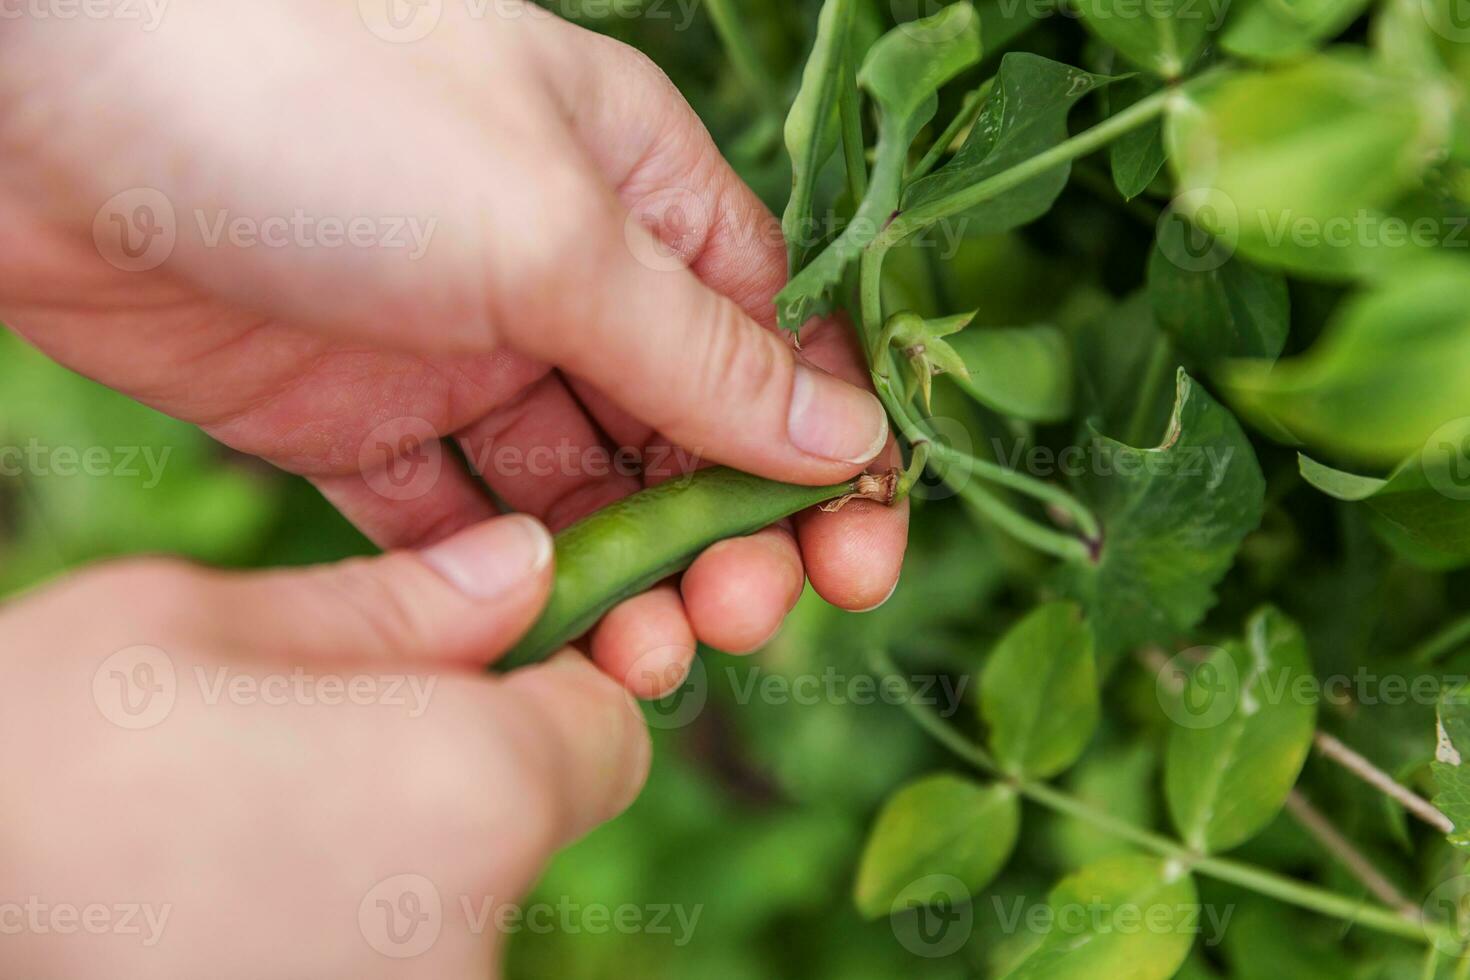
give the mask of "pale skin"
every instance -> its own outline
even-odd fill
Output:
[[[18,944],[20,975],[121,975],[120,962],[160,976],[485,976],[499,943],[446,912],[443,935],[428,953],[398,961],[371,948],[354,921],[359,899],[385,875],[422,868],[450,904],[463,894],[519,895],[554,848],[621,810],[642,783],[648,743],[623,691],[651,697],[678,685],[699,641],[741,653],[769,639],[808,581],[828,601],[856,611],[882,603],[898,579],[908,512],[860,503],[712,547],[680,578],[619,606],[589,636],[581,653],[503,680],[480,674],[535,618],[550,585],[547,534],[664,474],[639,477],[575,465],[534,472],[485,464],[497,449],[575,459],[626,447],[646,461],[664,447],[790,482],[828,483],[892,463],[894,450],[849,332],[833,322],[808,325],[800,354],[773,330],[771,300],[785,279],[785,258],[776,221],[734,174],[668,80],[633,50],[504,0],[479,19],[452,2],[426,37],[394,44],[368,30],[354,2],[173,3],[154,32],[107,18],[0,21],[0,319],[62,363],[309,480],[390,555],[306,572],[223,575],[165,562],[121,563],[11,603],[0,616],[0,690],[27,694],[0,714],[6,781],[0,793],[0,843],[23,840],[27,861],[0,860],[0,895],[80,891],[55,901],[174,901],[174,916],[156,948],[127,948],[127,938],[29,934]],[[202,704],[193,668],[203,663],[242,671],[433,672],[441,681],[421,718],[394,708]],[[385,247],[271,247],[202,233],[224,214],[259,221],[300,212],[316,217],[413,217],[434,227],[421,257]],[[130,733],[100,718],[90,683],[109,655],[141,643],[165,650],[180,675],[178,706],[159,727]],[[376,491],[361,450],[379,424],[410,416],[459,443],[481,471],[449,464],[423,494],[395,500]],[[164,262],[144,272],[116,268],[92,230],[105,201],[130,188],[152,188],[174,206],[178,240]],[[23,749],[41,729],[56,733],[47,758]],[[497,517],[496,497],[526,517]]]

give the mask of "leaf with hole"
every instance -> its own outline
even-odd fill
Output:
[[[1230,568],[1243,538],[1259,524],[1264,510],[1265,483],[1253,449],[1233,416],[1182,370],[1177,375],[1175,408],[1161,443],[1152,449],[1135,448],[1094,431],[1091,442],[1070,461],[1083,471],[1076,487],[1102,524],[1102,536],[1090,561],[1063,567],[1058,581],[1064,593],[1082,601],[1097,640],[1097,655],[1104,670],[1118,655],[1147,643],[1165,643],[1194,626],[1215,602],[1213,587]]]

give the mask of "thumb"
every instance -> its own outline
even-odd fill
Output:
[[[509,729],[505,734],[518,742],[515,755],[536,796],[551,812],[532,816],[546,830],[542,858],[624,811],[644,785],[652,756],[648,729],[632,695],[578,652],[568,648],[546,662],[510,673],[496,685],[505,707],[500,716]]]
[[[263,655],[297,661],[316,659],[422,660],[484,664],[508,650],[535,621],[549,596],[553,572],[552,536],[541,523],[525,515],[510,515],[485,521],[419,552],[403,551],[304,569],[226,577],[223,585],[230,593],[211,607],[226,610],[220,627],[232,634],[226,640]]]

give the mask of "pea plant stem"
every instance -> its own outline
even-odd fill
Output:
[[[861,111],[861,98],[856,80],[856,72],[849,46],[848,53],[844,55],[842,67],[844,78],[839,97],[839,111],[848,187],[855,208],[867,194],[868,174]]]
[[[859,281],[860,339],[869,356],[875,389],[899,432],[911,445],[928,442],[930,456],[962,471],[966,477],[978,477],[1038,499],[1068,514],[1087,538],[1097,540],[1100,526],[1089,510],[1064,490],[987,460],[982,460],[937,442],[919,421],[915,420],[894,391],[888,369],[889,353],[875,347],[884,325],[881,291],[882,269],[887,250],[870,246],[861,256]],[[1031,547],[1071,562],[1088,561],[1092,549],[1077,537],[1048,528],[1013,510],[999,497],[967,479],[962,481],[950,475],[944,481],[976,510]]]
[[[1448,834],[1454,831],[1453,823],[1431,803],[1402,785],[1367,759],[1328,733],[1319,731],[1314,735],[1314,746],[1322,756],[1333,761],[1355,776],[1400,804],[1411,814],[1442,833]]]
[[[1004,773],[985,749],[964,736],[919,704],[911,685],[882,650],[870,651],[870,664],[882,684],[890,685],[906,713],[930,736],[978,770],[1015,788],[1020,795],[1057,813],[1076,818],[1157,855],[1177,861],[1193,871],[1305,909],[1416,942],[1443,942],[1459,945],[1453,931],[1441,923],[1428,922],[1417,914],[1391,910],[1288,878],[1242,862],[1197,853],[1180,842],[1121,820],[1045,783],[1028,780]]]
[[[1332,858],[1359,881],[1382,904],[1410,917],[1416,914],[1412,905],[1393,883],[1319,810],[1298,790],[1293,789],[1288,796],[1285,807],[1293,819],[1311,836],[1315,839]]]
[[[1418,664],[1430,664],[1470,643],[1470,615],[1453,622],[1414,648],[1408,655],[1408,659]]]
[[[1401,805],[1414,816],[1444,834],[1453,833],[1453,824],[1442,812],[1331,734],[1318,730],[1313,735],[1313,746],[1321,756],[1338,765],[1347,772]],[[1184,681],[1166,673],[1168,658],[1164,651],[1153,645],[1135,651],[1135,659],[1153,675],[1171,696],[1178,697],[1183,689]]]
[[[758,100],[764,113],[779,121],[784,114],[784,101],[769,80],[774,76],[764,64],[754,40],[747,28],[745,15],[738,11],[734,0],[709,0],[707,7],[715,29],[723,44],[735,73],[750,94]]]
[[[900,214],[873,242],[874,248],[889,248],[940,221],[957,215],[1018,186],[1058,166],[1100,149],[1116,138],[1153,120],[1163,113],[1169,101],[1178,95],[1178,88],[1166,88],[1145,98],[1088,129],[1010,168],[949,195]],[[1209,77],[1209,72],[1194,81]]]
[[[912,182],[918,180],[932,172],[948,149],[963,131],[978,117],[992,82],[987,81],[984,85],[966,95],[959,110],[946,128],[935,140],[919,163],[915,166],[908,179]]]

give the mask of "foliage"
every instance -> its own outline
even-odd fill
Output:
[[[1465,976],[1460,946],[1470,736],[1461,681],[1470,666],[1470,417],[1467,226],[1470,209],[1470,41],[1449,0],[1238,0],[1231,4],[1078,0],[1074,8],[992,1],[747,0],[735,15],[681,22],[656,0],[573,6],[583,22],[650,52],[690,99],[733,164],[784,221],[792,280],[777,305],[784,329],[834,309],[857,330],[907,456],[924,444],[929,470],[914,492],[915,533],[902,585],[882,610],[850,617],[807,595],[780,637],[755,661],[709,652],[680,697],[648,709],[658,737],[653,782],[631,812],[561,856],[529,900],[580,907],[700,910],[693,932],[550,927],[514,938],[510,976],[1221,978]],[[0,342],[0,445],[172,446],[162,480],[0,475],[0,576],[10,592],[91,557],[156,549],[239,565],[328,560],[366,547],[311,490],[217,449],[202,436],[56,369],[9,337]],[[879,342],[896,315],[912,328],[901,346]],[[944,343],[915,375],[914,347]]]

